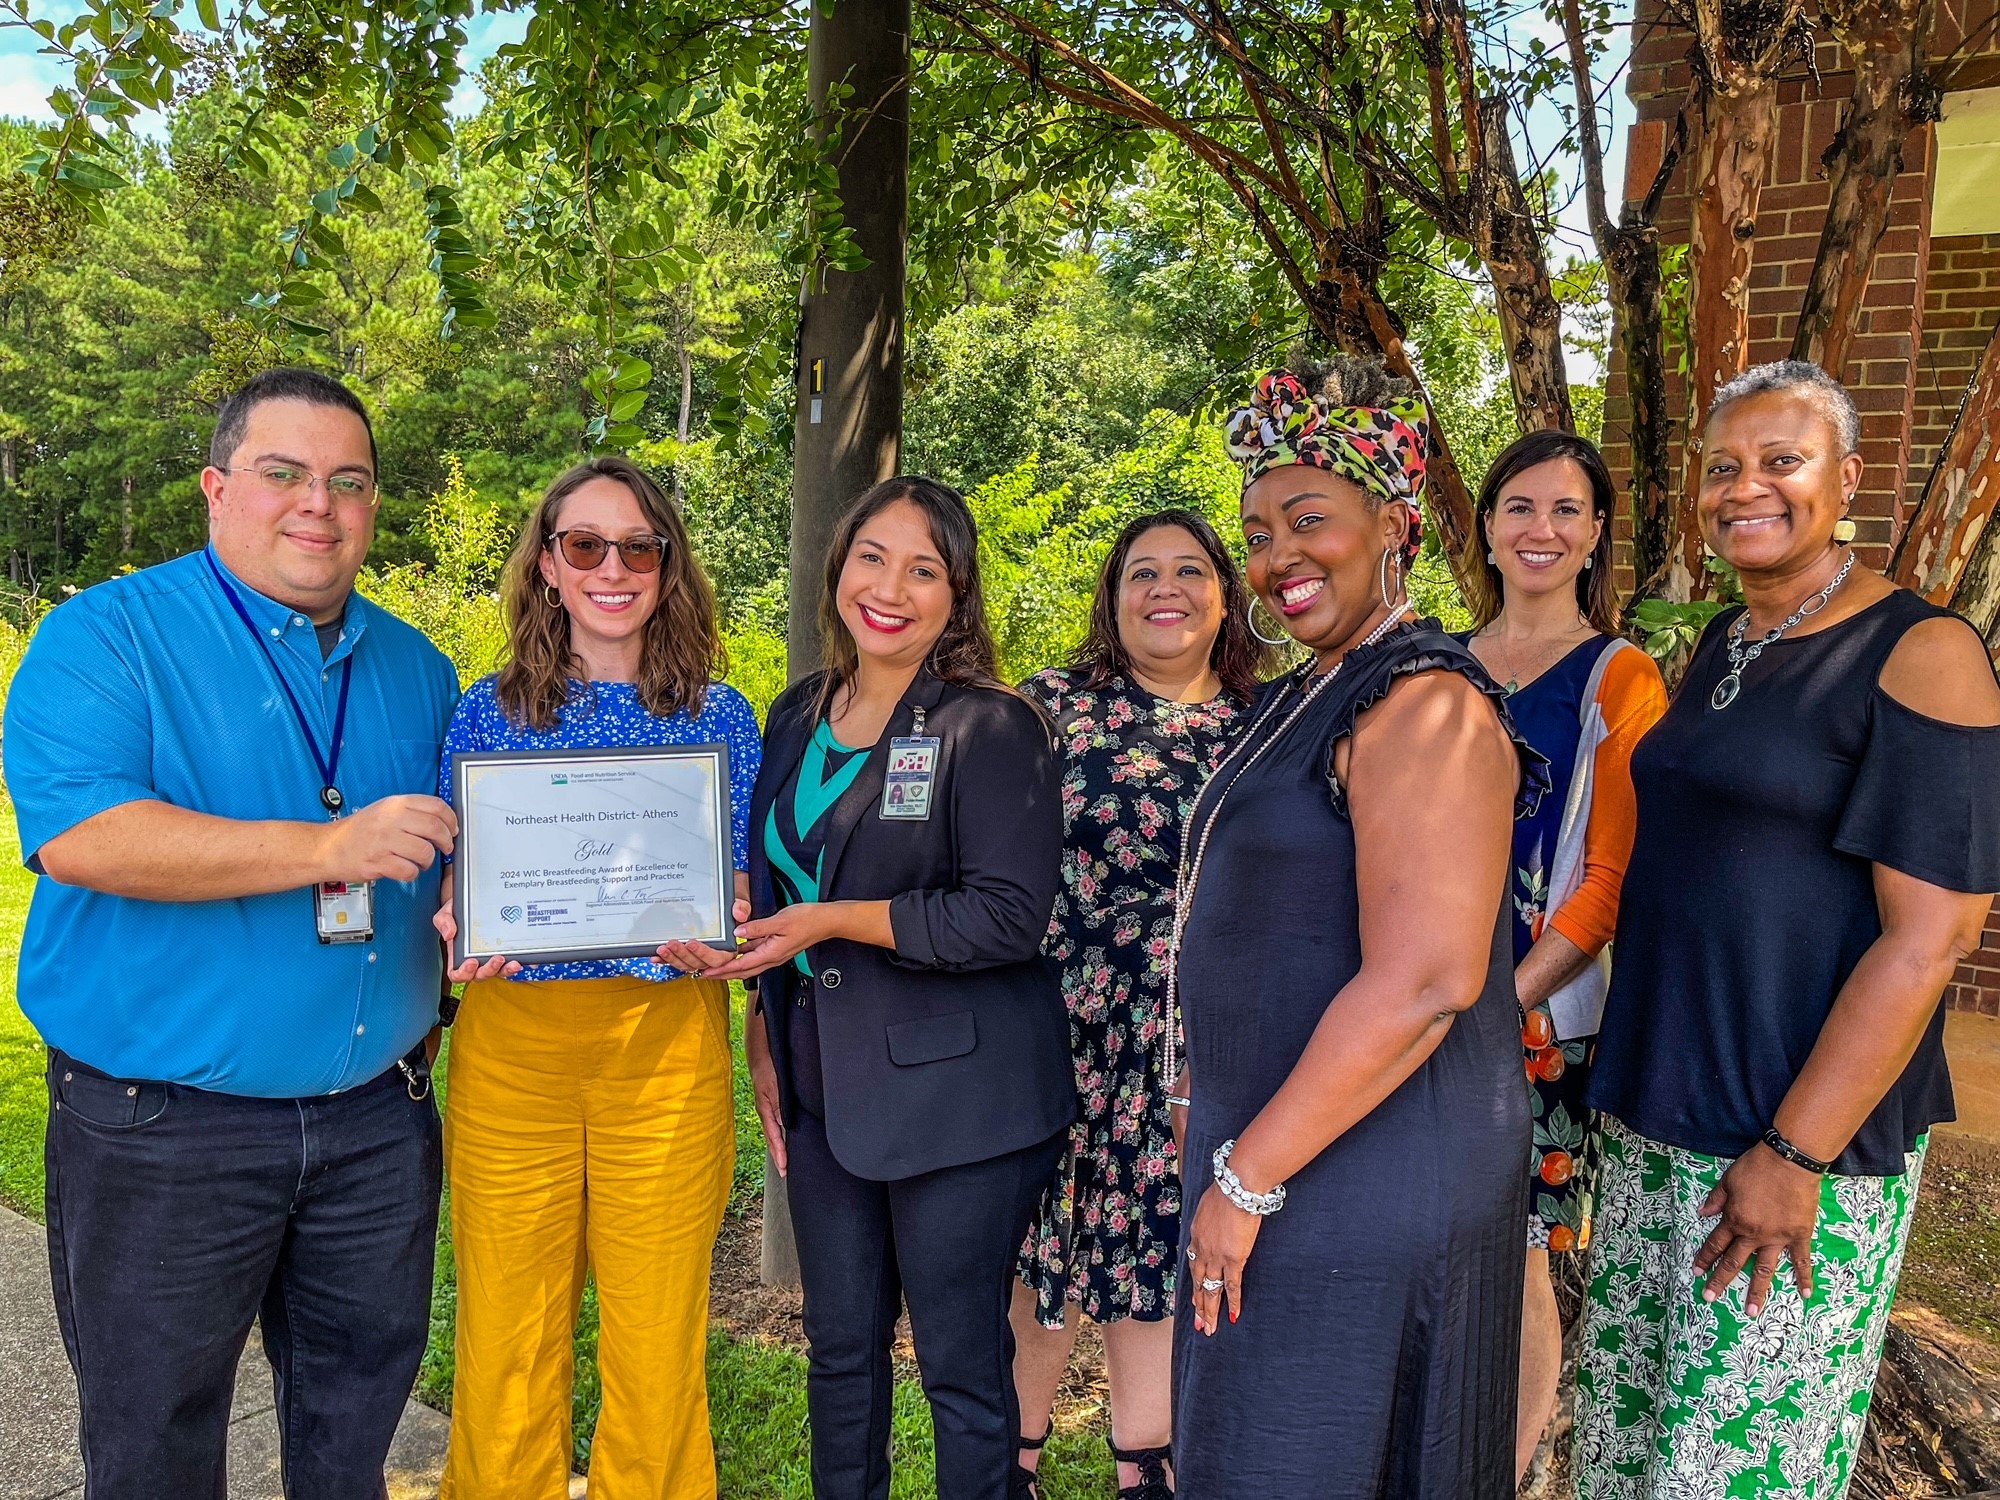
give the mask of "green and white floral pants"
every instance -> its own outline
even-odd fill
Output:
[[[1654,1142],[1604,1116],[1591,1286],[1578,1379],[1575,1446],[1579,1500],[1843,1500],[1862,1436],[1928,1143],[1921,1139],[1899,1178],[1826,1176],[1813,1246],[1813,1294],[1802,1300],[1786,1262],[1759,1319],[1744,1315],[1747,1275],[1713,1304],[1702,1301],[1692,1259],[1716,1222],[1696,1212],[1730,1163]]]

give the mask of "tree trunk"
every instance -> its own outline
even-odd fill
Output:
[[[840,516],[852,499],[897,472],[900,462],[906,264],[911,0],[817,0],[811,13],[807,81],[821,139],[834,138],[842,214],[868,264],[852,272],[813,266],[802,289],[790,550],[791,577],[787,639],[789,675],[795,680],[820,665],[818,619],[827,551]],[[762,1275],[767,1284],[796,1284],[798,1263],[782,1181],[767,1160]],[[829,88],[843,84],[848,92],[829,109]]]
[[[1976,603],[1995,591],[1986,583],[1970,576],[2000,495],[2000,327],[1990,337],[1908,525],[1891,559],[1890,576],[1938,605],[1952,604],[1970,587],[1968,602]],[[1975,621],[1991,639],[1990,624]]]
[[[120,521],[121,560],[129,561],[132,551],[134,539],[133,496],[135,481],[132,475],[126,473],[121,480]]]
[[[909,125],[910,0],[818,0],[812,14],[808,53],[809,91],[822,136],[834,134],[842,214],[868,264],[852,272],[815,265],[802,292],[790,551],[791,583],[787,659],[794,678],[815,668],[821,660],[817,621],[826,551],[840,515],[857,495],[896,473],[900,462]],[[848,92],[829,110],[827,91],[844,84]]]
[[[1631,452],[1632,562],[1637,595],[1643,598],[1668,569],[1672,557],[1675,514],[1670,448],[1671,422],[1667,401],[1667,368],[1663,324],[1663,280],[1658,232],[1649,219],[1640,222],[1628,204],[1619,226],[1610,235],[1610,251],[1605,260],[1625,356]]]
[[[2000,1388],[1959,1355],[1970,1341],[1929,1309],[1899,1309],[1892,1315],[1874,1388],[1869,1419],[1851,1490],[1853,1500],[1900,1500],[1909,1495],[1932,1494],[1989,1496],[2000,1486]]]
[[[1830,172],[1830,201],[1791,349],[1791,358],[1817,362],[1837,377],[1844,376],[1848,349],[1858,327],[1876,248],[1887,224],[1893,185],[1903,169],[1906,137],[1919,122],[1936,118],[1935,97],[1923,73],[1935,20],[1935,0],[1824,0],[1825,9],[1854,69],[1852,96],[1847,116],[1822,162]]]
[[[1552,290],[1545,249],[1523,189],[1509,131],[1509,103],[1503,95],[1479,101],[1479,124],[1482,138],[1481,199],[1476,211],[1478,250],[1494,286],[1518,422],[1524,432],[1546,427],[1573,431],[1574,425],[1563,350],[1560,307]]]
[[[1706,596],[1705,552],[1695,508],[1702,468],[1700,433],[1714,390],[1747,367],[1749,343],[1749,284],[1761,191],[1776,135],[1778,112],[1774,76],[1756,69],[1731,65],[1716,81],[1708,102],[1712,115],[1699,143],[1690,195],[1694,206],[1689,253],[1692,336],[1682,485],[1675,512],[1675,547],[1661,582],[1665,598],[1684,601]]]
[[[690,440],[693,387],[692,357],[687,341],[687,330],[682,327],[677,338],[677,353],[680,375],[680,398],[676,429],[678,441],[685,446]]]
[[[1410,353],[1400,323],[1371,284],[1349,268],[1343,268],[1313,284],[1305,304],[1316,335],[1344,353],[1379,357],[1388,371],[1408,381],[1433,415],[1431,426],[1433,449],[1427,469],[1427,519],[1436,527],[1446,559],[1463,588],[1466,581],[1461,571],[1463,552],[1474,529],[1472,497]]]
[[[1665,122],[1656,122],[1662,134],[1653,178],[1643,198],[1625,197],[1616,226],[1611,221],[1596,96],[1580,0],[1562,0],[1560,9],[1575,96],[1577,141],[1583,163],[1585,206],[1607,282],[1626,365],[1631,463],[1632,564],[1636,587],[1631,604],[1649,596],[1656,579],[1664,575],[1672,553],[1673,499],[1663,311],[1663,281],[1657,220],[1658,210],[1686,148],[1688,110],[1679,111],[1668,135]]]
[[[1965,616],[1980,633],[1991,653],[2000,653],[2000,528],[1988,526],[1981,530],[1950,600],[1951,607]]]

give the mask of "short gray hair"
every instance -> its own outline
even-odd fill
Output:
[[[1705,423],[1711,423],[1728,405],[1747,397],[1767,393],[1801,391],[1818,404],[1837,436],[1843,457],[1859,451],[1860,417],[1852,396],[1843,384],[1816,362],[1786,359],[1753,366],[1721,386],[1711,400]]]

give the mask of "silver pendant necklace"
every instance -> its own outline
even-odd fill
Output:
[[[1412,610],[1410,601],[1404,600],[1352,650],[1315,678],[1308,667],[1304,676],[1311,678],[1288,715],[1279,722],[1268,738],[1256,742],[1261,727],[1288,701],[1295,682],[1278,691],[1206,782],[1224,782],[1199,830],[1185,825],[1176,882],[1174,912],[1165,964],[1166,994],[1162,1043],[1162,1077],[1170,1089],[1180,1075],[1178,1008],[1178,960],[1187,918],[1199,880],[1210,835],[1228,797],[1244,774],[1290,729],[1339,674],[1350,656],[1379,642]],[[1245,749],[1250,752],[1239,766],[1234,764]]]
[[[1743,670],[1761,655],[1764,650],[1806,619],[1818,613],[1851,573],[1856,554],[1850,549],[1843,564],[1829,584],[1802,604],[1777,627],[1745,647],[1744,640],[1749,617],[1747,609],[1731,626],[1725,642],[1729,671],[1716,685],[1711,695],[1711,707],[1719,711],[1727,708],[1741,694]]]

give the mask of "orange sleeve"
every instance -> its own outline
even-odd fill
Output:
[[[1613,938],[1622,884],[1636,833],[1636,799],[1629,767],[1635,745],[1666,711],[1669,702],[1659,668],[1644,650],[1620,651],[1605,668],[1597,697],[1608,731],[1595,754],[1590,812],[1584,840],[1584,872],[1580,886],[1549,920],[1552,926],[1585,953],[1594,956]]]

